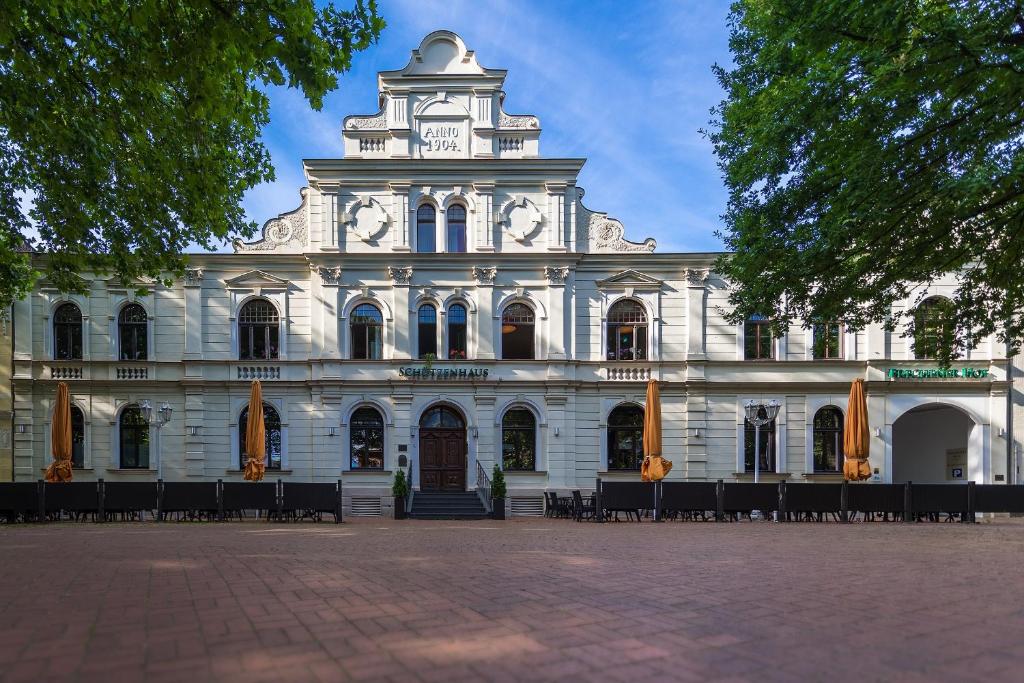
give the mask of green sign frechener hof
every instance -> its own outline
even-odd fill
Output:
[[[989,376],[989,369],[965,367],[961,368],[928,368],[924,369],[914,368],[888,368],[886,375],[887,379],[983,379]]]

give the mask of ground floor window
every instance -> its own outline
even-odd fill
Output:
[[[839,408],[832,406],[827,406],[817,411],[814,417],[813,426],[813,466],[815,472],[837,472],[842,470],[843,456],[842,452],[843,434],[843,415]]]
[[[145,469],[149,467],[149,448],[150,436],[149,425],[143,416],[138,405],[133,404],[125,408],[121,413],[119,420],[119,439],[120,467],[126,469]]]
[[[616,407],[608,417],[608,470],[640,470],[643,459],[643,429],[644,413],[641,407],[634,405]]]
[[[377,469],[382,470],[384,466],[384,423],[380,414],[376,409],[369,407],[361,407],[353,413],[350,425],[350,468],[354,470],[359,469]]]
[[[506,412],[502,420],[502,449],[503,469],[509,471],[531,471],[536,469],[536,419],[530,410],[523,408],[514,408]]]
[[[71,406],[70,410],[71,424],[72,448],[72,468],[84,468],[85,423],[83,411],[76,406]]]
[[[267,469],[281,470],[282,466],[282,427],[280,417],[276,409],[268,404],[263,403],[265,439],[265,462]],[[244,469],[247,456],[246,431],[248,419],[248,406],[242,412],[239,419],[239,467]]]
[[[759,450],[759,470],[763,472],[774,472],[776,468],[776,424],[774,420],[760,427]],[[745,472],[754,472],[755,443],[756,439],[755,426],[745,419],[744,432],[744,462]]]

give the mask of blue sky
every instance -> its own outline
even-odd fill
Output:
[[[511,113],[531,113],[541,118],[541,156],[588,158],[578,183],[587,190],[586,205],[623,220],[629,239],[657,238],[659,251],[714,251],[722,247],[713,233],[719,226],[726,195],[710,144],[700,133],[722,93],[710,70],[713,63],[727,63],[727,0],[684,0],[657,2],[478,0],[378,0],[388,25],[378,44],[355,56],[353,66],[319,112],[312,111],[299,93],[282,88],[271,91],[271,122],[263,135],[277,171],[277,181],[253,189],[243,203],[250,218],[260,222],[298,205],[298,189],[304,185],[301,159],[342,157],[341,124],[344,115],[377,111],[376,72],[403,67],[425,34],[441,28],[458,32],[483,66],[507,69],[505,109]],[[334,0],[340,8],[348,0]]]

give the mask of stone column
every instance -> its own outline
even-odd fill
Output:
[[[413,270],[411,266],[389,267],[388,271],[393,284],[393,303],[394,311],[393,330],[393,359],[410,359],[411,341],[409,330],[410,315],[409,308],[409,291]]]
[[[564,313],[565,305],[565,281],[569,274],[569,268],[564,266],[550,266],[545,268],[545,275],[548,282],[548,360],[566,360],[566,317]]]
[[[203,268],[186,268],[184,282],[185,322],[185,343],[183,360],[201,360],[203,356],[202,344],[203,326],[202,293]]]
[[[476,288],[477,310],[475,335],[477,347],[476,357],[485,360],[491,360],[495,358],[494,342],[493,301],[494,285],[497,271],[496,267],[478,267],[473,267],[473,276],[476,282]]]
[[[706,360],[705,333],[705,308],[706,286],[710,274],[707,269],[688,269],[687,274],[687,319],[688,337],[687,360]]]

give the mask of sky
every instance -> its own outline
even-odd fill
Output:
[[[580,157],[588,159],[579,178],[588,209],[607,212],[624,223],[628,240],[657,239],[659,251],[719,251],[723,245],[715,235],[727,198],[710,142],[701,134],[723,94],[710,69],[714,63],[728,65],[727,0],[606,1],[564,0],[379,0],[379,10],[388,23],[378,43],[353,57],[353,68],[341,77],[339,89],[328,96],[321,111],[312,111],[298,90],[271,89],[271,121],[263,133],[276,170],[276,181],[252,189],[243,200],[248,217],[260,223],[298,205],[303,159],[342,157],[341,122],[348,114],[371,114],[377,111],[376,72],[402,68],[423,37],[434,30],[447,29],[459,33],[484,67],[507,69],[505,111],[514,114],[535,114],[541,121],[540,154],[545,157]],[[349,0],[334,0],[340,8]]]

